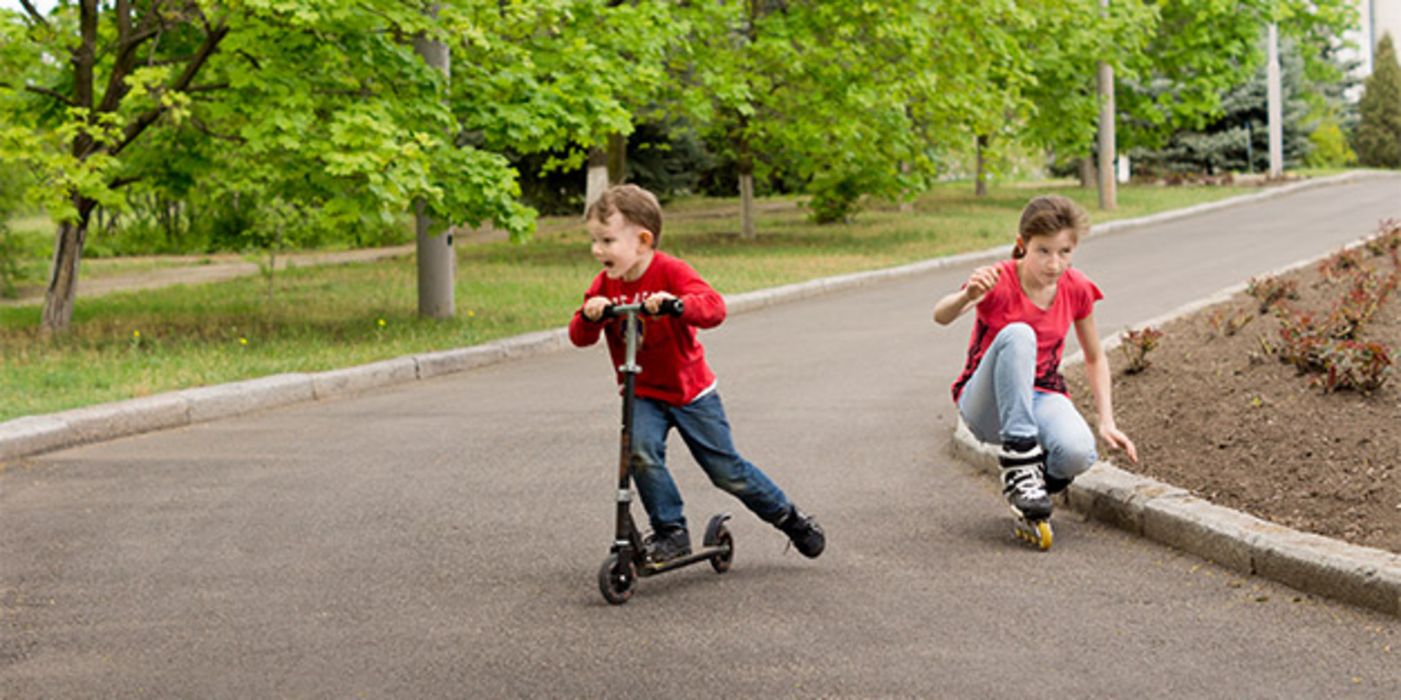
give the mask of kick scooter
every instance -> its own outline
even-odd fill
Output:
[[[603,596],[609,604],[620,605],[627,602],[633,594],[638,578],[660,574],[706,560],[718,574],[729,570],[734,556],[733,539],[725,524],[732,516],[728,513],[714,515],[707,524],[701,548],[689,555],[655,563],[646,556],[641,535],[630,513],[632,468],[634,457],[632,453],[632,437],[635,400],[635,380],[641,369],[635,358],[640,340],[641,315],[647,313],[641,303],[607,306],[603,318],[622,318],[625,342],[625,362],[617,369],[623,375],[623,400],[616,508],[616,525],[614,541],[609,554],[598,573],[598,585]],[[658,315],[680,316],[685,307],[680,299],[668,299],[662,303]]]

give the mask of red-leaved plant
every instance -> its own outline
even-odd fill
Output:
[[[1164,335],[1163,331],[1150,327],[1137,330],[1129,329],[1120,336],[1120,348],[1126,359],[1126,365],[1124,369],[1126,374],[1136,374],[1145,370],[1151,363],[1147,358],[1148,354],[1158,346],[1158,342]]]

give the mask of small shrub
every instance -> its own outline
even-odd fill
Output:
[[[1364,246],[1368,252],[1377,257],[1388,256],[1392,259],[1393,264],[1401,264],[1401,260],[1398,260],[1398,249],[1401,249],[1401,219],[1395,218],[1388,218],[1379,222],[1377,232],[1367,240]]]
[[[1243,327],[1253,321],[1256,315],[1253,311],[1247,310],[1233,312],[1229,310],[1220,310],[1209,316],[1208,323],[1213,336],[1220,335],[1228,337],[1236,335]]]
[[[1318,361],[1321,366],[1321,375],[1319,382],[1325,392],[1349,389],[1367,393],[1377,390],[1385,383],[1392,363],[1387,348],[1380,343],[1372,342],[1365,343],[1350,340],[1324,342],[1317,350]]]
[[[1259,312],[1264,315],[1276,304],[1286,299],[1298,299],[1297,282],[1291,279],[1287,280],[1277,277],[1253,278],[1249,280],[1246,290],[1247,294],[1259,301]]]
[[[1127,330],[1120,337],[1121,343],[1120,348],[1126,359],[1127,364],[1124,370],[1126,374],[1137,374],[1147,369],[1152,364],[1147,358],[1148,354],[1158,346],[1158,343],[1165,333],[1150,326],[1139,330]]]
[[[1397,276],[1395,272],[1382,279],[1371,272],[1364,270],[1355,275],[1353,284],[1337,303],[1329,316],[1329,334],[1332,338],[1352,340],[1357,338],[1361,329],[1375,314],[1381,305],[1395,288],[1397,283]]]
[[[1362,266],[1362,256],[1358,249],[1354,248],[1340,250],[1319,263],[1319,270],[1329,282],[1337,281]]]

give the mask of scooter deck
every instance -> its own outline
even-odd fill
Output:
[[[709,546],[694,550],[691,554],[661,562],[654,563],[649,561],[638,562],[637,570],[639,577],[648,577],[700,562],[709,560],[718,555],[724,555],[730,553],[730,548],[721,546]]]

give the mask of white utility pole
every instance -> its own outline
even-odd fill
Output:
[[[1283,176],[1282,116],[1282,98],[1281,77],[1278,48],[1278,31],[1276,23],[1270,23],[1268,30],[1267,89],[1268,113],[1269,150],[1270,163],[1269,178],[1274,180]]]

